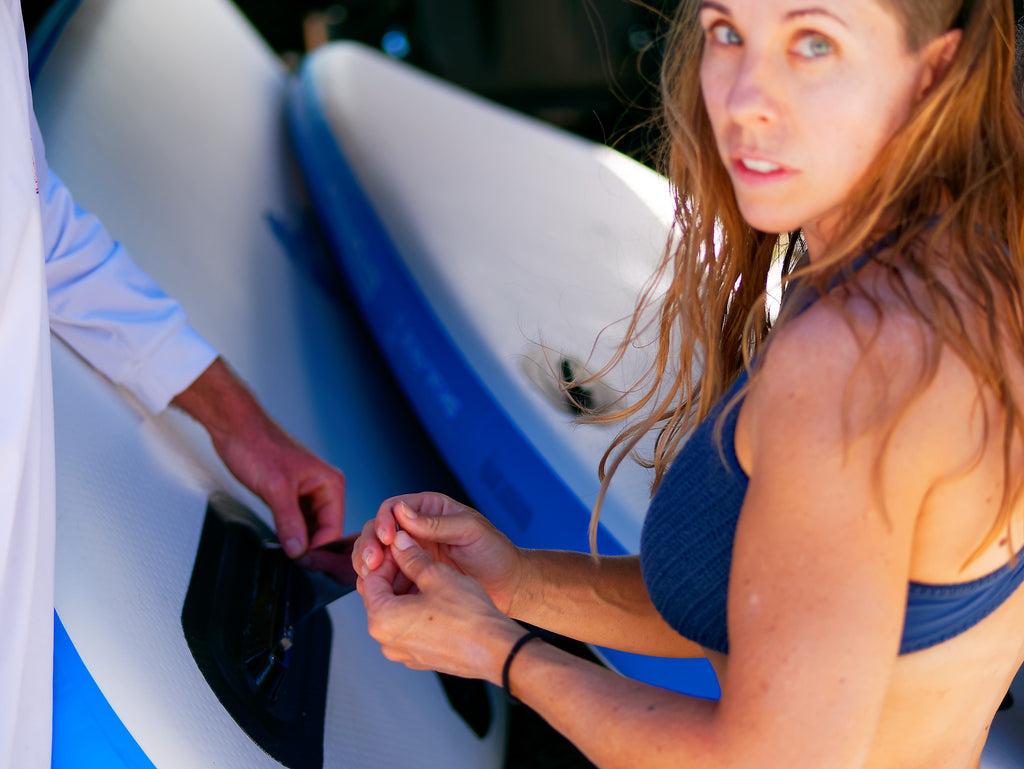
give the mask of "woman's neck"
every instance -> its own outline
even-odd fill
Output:
[[[838,221],[838,212],[829,214],[814,222],[804,225],[801,229],[806,248],[809,261],[813,263],[827,253],[828,245],[835,233]]]

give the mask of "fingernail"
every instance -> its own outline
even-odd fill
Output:
[[[303,550],[301,543],[296,539],[293,538],[286,541],[283,546],[285,552],[289,557],[294,558],[301,554]]]
[[[402,514],[406,517],[410,519],[417,519],[417,513],[410,507],[404,503],[400,503]]]
[[[369,576],[370,570],[368,566],[364,563],[360,571],[361,576],[365,579]]]
[[[399,531],[395,538],[394,545],[397,549],[404,551],[414,546],[415,543],[409,534],[404,531]]]

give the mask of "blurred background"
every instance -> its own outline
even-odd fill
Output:
[[[650,162],[658,134],[650,127],[656,111],[661,42],[679,0],[232,0],[289,67],[296,67],[304,53],[331,40],[354,39],[498,102],[597,141],[606,143],[644,162]],[[82,0],[21,0],[26,30],[30,35],[42,23],[49,37],[54,17],[62,18],[52,38]]]
[[[597,141],[607,143],[645,162],[649,161],[654,137],[648,125],[655,103],[660,41],[675,3],[671,0],[640,2],[633,0],[339,0],[327,4],[324,0],[234,0],[285,61],[295,62],[306,51],[333,39],[356,39],[484,96]]]
[[[596,141],[608,144],[644,162],[651,163],[658,134],[650,126],[655,115],[661,41],[678,0],[233,0],[288,66],[295,67],[305,52],[334,39],[355,39],[496,101]],[[30,34],[51,9],[57,6],[68,15],[81,0],[21,0],[26,29]]]
[[[288,66],[295,67],[305,52],[336,39],[355,39],[491,99],[591,139],[606,143],[651,166],[659,137],[651,122],[657,119],[657,82],[663,37],[679,0],[233,0]],[[80,0],[21,0],[27,31],[31,32],[53,5],[76,6]],[[1019,24],[1024,11],[1024,0],[1013,0]]]
[[[356,39],[484,96],[594,140],[607,143],[644,162],[650,162],[657,137],[649,125],[656,103],[660,42],[676,0],[370,0],[234,0],[285,61],[293,67],[305,52],[334,39]]]

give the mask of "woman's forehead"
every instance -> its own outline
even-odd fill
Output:
[[[734,19],[737,24],[778,25],[800,23],[812,24],[819,19],[824,23],[839,24],[852,32],[870,36],[882,33],[898,32],[906,47],[914,51],[929,40],[948,29],[962,4],[961,0],[700,0],[696,4],[698,11],[714,11]]]
[[[730,17],[750,20],[759,23],[782,23],[820,19],[833,21],[849,27],[863,27],[886,22],[902,23],[902,15],[895,13],[894,2],[878,0],[701,0],[697,5],[698,11],[714,11]]]

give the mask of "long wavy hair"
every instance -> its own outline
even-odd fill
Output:
[[[994,393],[1005,413],[985,424],[1003,429],[1004,483],[1001,511],[977,554],[1004,531],[1023,482],[1011,466],[1011,447],[1024,433],[1021,399],[1007,381],[1007,356],[1024,357],[1024,266],[1021,255],[1024,196],[1024,121],[1014,79],[1015,28],[1011,0],[879,0],[903,20],[908,48],[914,51],[953,26],[963,30],[958,49],[940,81],[933,86],[852,189],[838,233],[821,259],[793,270],[801,234],[757,232],[744,221],[716,145],[701,93],[699,73],[704,41],[698,18],[699,0],[682,0],[669,34],[660,78],[665,144],[661,163],[675,194],[675,223],[660,266],[640,297],[620,348],[606,368],[612,368],[644,336],[657,336],[656,350],[649,368],[630,391],[631,403],[592,421],[630,420],[604,455],[599,469],[602,484],[591,522],[591,548],[595,552],[599,511],[614,471],[649,433],[657,435],[652,456],[637,459],[654,468],[653,494],[686,437],[768,342],[772,322],[765,303],[770,270],[782,259],[783,282],[798,277],[821,292],[849,261],[885,233],[898,232],[897,242],[877,258],[889,260],[887,274],[897,297],[929,333],[919,383],[894,412],[880,414],[890,436],[913,398],[934,380],[942,347],[947,344],[973,369],[980,386]],[[881,455],[876,460],[877,493],[881,496]],[[976,318],[982,319],[981,339],[976,331]],[[787,322],[784,310],[774,325]]]

